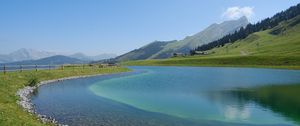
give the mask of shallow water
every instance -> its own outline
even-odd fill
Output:
[[[63,124],[76,125],[134,125],[138,126],[143,125],[151,125],[155,126],[160,125],[180,125],[184,126],[189,125],[250,125],[296,125],[300,123],[278,113],[274,113],[271,109],[261,106],[257,103],[241,99],[237,96],[224,94],[222,91],[237,88],[243,88],[266,85],[281,84],[300,84],[300,71],[290,70],[261,69],[249,68],[193,67],[131,67],[134,72],[70,80],[41,86],[38,91],[32,98],[33,102],[36,106],[37,112],[48,115],[55,118]]]

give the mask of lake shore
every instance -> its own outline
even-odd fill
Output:
[[[16,96],[17,98],[10,98],[3,102],[10,101],[14,103],[12,103],[8,104],[13,106],[13,110],[17,111],[14,114],[13,111],[9,111],[10,116],[13,121],[16,117],[16,119],[21,119],[16,122],[15,121],[9,122],[1,121],[0,119],[0,125],[2,124],[6,125],[13,124],[19,125],[17,124],[22,124],[47,125],[63,125],[61,124],[60,124],[54,119],[50,117],[46,117],[45,115],[39,115],[34,111],[33,106],[30,100],[30,96],[38,86],[45,84],[48,84],[52,82],[61,81],[71,79],[87,77],[103,75],[104,74],[124,72],[126,72],[130,70],[127,68],[119,68],[109,69],[108,67],[108,71],[81,71],[83,70],[77,71],[75,69],[75,72],[71,69],[66,68],[66,71],[56,70],[52,71],[44,70],[38,71],[37,74],[41,79],[42,81],[39,85],[35,87],[24,87],[23,84],[27,82],[26,76],[27,78],[26,74],[32,73],[32,70],[31,72],[27,71],[23,73],[16,72],[12,72],[10,76],[8,76],[7,80],[3,80],[2,82],[4,85],[3,81],[8,82],[10,82],[9,83],[5,85],[11,84],[14,88],[4,91],[2,87],[1,90],[0,94],[5,95],[5,93],[10,92],[7,94]],[[18,83],[11,83],[14,81],[18,81]],[[21,92],[20,89],[25,89]],[[20,105],[23,108],[21,109],[20,110]],[[4,112],[4,114],[8,114],[5,111]],[[21,115],[19,117],[17,113]],[[3,76],[0,75],[0,77],[5,77]],[[25,108],[25,111],[23,110],[22,109]],[[13,99],[16,99],[15,102]],[[1,113],[0,117],[2,117]],[[18,91],[17,96],[16,94]],[[19,95],[18,94],[21,94],[21,96]],[[15,84],[15,86],[12,85]],[[21,98],[18,97],[20,96]],[[30,114],[27,113],[29,112]],[[43,123],[40,122],[45,122]]]
[[[55,125],[62,126],[67,126],[59,123],[55,118],[49,117],[46,115],[42,115],[36,112],[34,108],[34,104],[31,101],[31,96],[37,88],[43,85],[48,84],[55,82],[63,81],[73,79],[84,78],[97,76],[106,75],[104,74],[96,74],[94,75],[87,75],[77,76],[61,78],[52,80],[48,80],[40,82],[40,83],[33,87],[27,86],[23,88],[18,90],[16,94],[16,95],[20,97],[20,98],[17,102],[24,110],[37,116],[42,122],[46,124],[47,123],[51,123]]]
[[[25,125],[38,126],[51,125],[58,124],[56,120],[52,118],[41,115],[36,114],[33,108],[33,104],[30,101],[30,96],[38,86],[45,84],[51,83],[52,82],[85,77],[96,76],[115,73],[126,72],[131,71],[127,68],[121,67],[112,67],[100,68],[90,66],[83,68],[77,68],[75,69],[67,67],[63,70],[58,69],[52,70],[27,71],[20,72],[18,71],[13,72],[9,72],[5,74],[0,74],[0,124],[1,126],[18,125]],[[23,86],[28,84],[28,79],[30,75],[35,75],[42,82],[37,86],[33,87]]]

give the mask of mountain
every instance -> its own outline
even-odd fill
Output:
[[[74,53],[76,54],[69,55],[69,57],[79,59],[85,61],[91,61],[92,59],[88,56],[84,55],[86,54],[80,53]]]
[[[0,55],[0,63],[4,63],[11,62],[11,58],[7,55]]]
[[[189,53],[190,50],[195,48],[201,45],[217,40],[226,35],[234,32],[242,27],[244,27],[249,23],[246,17],[241,17],[241,18],[237,20],[225,21],[219,24],[214,23],[202,31],[191,36],[189,36],[182,40],[176,41],[158,42],[154,42],[149,44],[145,46],[122,55],[116,58],[117,61],[135,60],[150,59],[159,59],[171,57],[173,53]],[[154,49],[152,48],[159,48],[152,51],[147,50],[149,49]]]
[[[21,48],[21,49],[5,55],[6,54],[0,54],[0,63],[6,63],[23,61],[32,60],[36,60],[53,56],[58,55],[63,55],[65,54],[43,51],[37,51],[39,50]],[[99,55],[93,56],[88,56],[82,53],[74,53],[76,54],[69,55],[65,55],[69,57],[78,59],[84,61],[95,61],[105,59],[113,58],[117,56],[118,55],[113,54],[105,53]]]
[[[78,59],[65,56],[61,55],[57,55],[49,57],[36,60],[29,60],[16,62],[6,63],[6,65],[35,65],[33,64],[42,65],[47,65],[51,64],[51,65],[68,64],[78,64],[85,63],[87,62]]]
[[[221,47],[227,44],[229,44],[234,43],[234,42],[245,38],[249,35],[253,33],[258,32],[264,30],[271,29],[278,25],[279,25],[279,23],[292,19],[299,15],[300,15],[300,4],[295,5],[297,6],[293,6],[286,10],[275,14],[274,16],[266,18],[254,24],[248,24],[247,26],[240,29],[232,34],[227,35],[215,41],[200,46],[191,51],[192,54],[196,52],[194,51],[206,51],[217,47]],[[276,35],[285,29],[278,29],[272,32],[273,35]],[[297,22],[294,23],[297,24]]]
[[[240,19],[236,20],[228,21],[218,24],[215,23],[211,25],[202,31],[192,36],[187,37],[184,39],[175,43],[170,44],[163,50],[159,52],[155,55],[150,58],[166,58],[170,57],[173,52],[189,53],[190,50],[195,48],[199,46],[216,40],[226,35],[234,32],[242,27],[244,27],[249,23],[246,17],[241,17]],[[165,55],[167,53],[170,55]]]
[[[95,56],[90,56],[92,59],[94,61],[106,59],[114,58],[118,55],[111,53],[102,53],[104,54],[100,54]]]
[[[204,56],[200,55],[184,57],[185,58],[180,57],[170,58],[162,60],[147,60],[131,61],[123,63],[123,65],[144,65],[148,66],[151,65],[190,66],[239,66],[243,67],[248,66],[262,67],[281,68],[300,69],[300,14],[293,18],[288,20],[284,20],[278,23],[275,27],[268,29],[258,31],[251,34],[244,39],[240,39],[232,43],[228,43],[223,46],[220,46],[207,50],[208,54]]]
[[[70,57],[82,60],[83,61],[96,61],[100,60],[113,58],[117,56],[116,54],[105,53],[94,56],[88,56],[82,53],[76,53],[68,56]]]
[[[115,58],[119,61],[136,60],[142,59],[146,59],[152,56],[153,55],[154,55],[158,52],[164,49],[166,45],[169,45],[167,44],[178,42],[175,40],[173,41],[156,41],[149,44],[145,46],[138,49],[136,49],[120,56],[119,56]]]
[[[241,39],[232,43],[227,43],[225,46],[221,47],[217,47],[207,51],[212,54],[217,56],[221,55],[240,56],[281,56],[292,58],[298,57],[300,60],[300,15],[289,20],[280,22],[278,25],[271,29],[269,29],[262,31],[256,32],[251,34],[244,39]],[[296,60],[290,62],[289,63],[292,63],[296,61]],[[287,60],[286,62],[287,64],[288,62]]]
[[[53,56],[58,54],[55,53],[43,51],[40,51],[32,49],[27,49],[23,48],[13,52],[6,55],[0,55],[0,63],[3,63],[14,62],[28,60],[35,60],[48,57]]]

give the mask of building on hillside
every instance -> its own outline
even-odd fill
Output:
[[[207,55],[210,54],[206,51],[195,51],[195,54],[193,55]]]
[[[110,62],[109,61],[108,66],[116,66],[118,65],[114,62]]]
[[[185,57],[186,55],[187,54],[181,53],[173,53],[173,57]]]

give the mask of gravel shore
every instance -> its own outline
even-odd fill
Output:
[[[33,87],[27,86],[23,88],[18,90],[16,94],[16,95],[20,97],[20,98],[17,102],[23,109],[23,110],[28,112],[37,116],[41,122],[46,123],[51,123],[60,126],[66,126],[68,125],[60,124],[58,121],[51,117],[48,117],[45,115],[38,114],[35,110],[34,105],[31,101],[31,98],[30,98],[32,94],[38,87],[42,85],[47,84],[54,82],[62,81],[67,80],[79,78],[83,78],[102,75],[104,74],[95,74],[97,75],[92,75],[76,76],[63,78],[51,80],[43,81],[38,84],[38,85]]]

